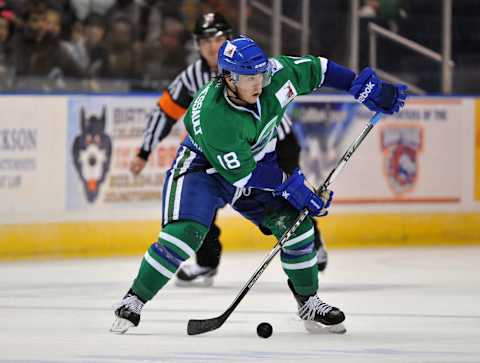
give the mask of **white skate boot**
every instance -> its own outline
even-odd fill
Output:
[[[213,278],[217,273],[217,269],[215,268],[199,266],[199,265],[195,263],[193,264],[185,265],[180,267],[177,273],[175,284],[180,287],[197,286],[209,287],[213,285]]]
[[[110,330],[112,333],[121,334],[125,333],[129,328],[138,326],[140,319],[140,315],[144,304],[137,296],[130,293],[127,293],[120,303],[114,305],[114,314],[115,316],[114,321]]]
[[[297,302],[298,308],[298,316],[303,320],[305,328],[308,332],[316,334],[325,332],[341,334],[345,333],[346,329],[343,323],[345,316],[341,310],[324,302],[315,294],[308,296],[300,295],[295,292],[293,285],[289,279],[288,284]]]

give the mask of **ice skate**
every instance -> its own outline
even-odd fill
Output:
[[[197,263],[181,266],[177,273],[177,277],[175,281],[176,285],[181,287],[198,286],[209,287],[213,285],[213,281],[214,277],[217,273],[217,269],[215,268],[199,266]]]
[[[288,285],[292,292],[298,304],[298,316],[303,320],[306,330],[312,333],[320,333],[325,332],[341,334],[345,333],[346,329],[343,324],[345,317],[343,312],[337,308],[329,305],[320,299],[317,294],[307,296],[303,296],[296,293],[290,280],[288,280]]]
[[[140,315],[144,304],[137,296],[132,294],[129,292],[122,300],[122,301],[114,306],[115,311],[114,312],[115,317],[110,332],[118,334],[122,334],[132,327],[138,326],[140,319]]]

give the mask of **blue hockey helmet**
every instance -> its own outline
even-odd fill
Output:
[[[225,41],[219,50],[218,57],[218,66],[220,74],[231,74],[234,80],[238,81],[239,75],[249,75],[264,74],[264,80],[263,85],[266,86],[270,82],[271,72],[271,68],[269,60],[261,48],[250,38],[242,36],[234,39]]]

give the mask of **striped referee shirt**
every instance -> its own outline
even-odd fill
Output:
[[[169,134],[175,122],[183,116],[193,99],[193,96],[217,74],[208,67],[207,61],[202,58],[191,64],[179,74],[163,93],[157,102],[157,106],[149,116],[146,128],[144,129],[143,140],[138,155],[142,159],[147,160],[151,152],[155,149],[159,142]],[[284,139],[292,130],[292,122],[288,116],[284,115],[281,123],[277,129],[277,136],[280,141]]]

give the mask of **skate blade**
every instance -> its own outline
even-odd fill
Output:
[[[115,316],[115,319],[109,331],[115,334],[123,334],[129,329],[134,326],[134,324],[128,320]]]
[[[321,323],[309,320],[305,320],[303,321],[305,329],[310,333],[313,334],[325,334],[329,333],[338,334],[345,334],[346,330],[345,326],[341,323],[329,326],[321,324]]]
[[[211,275],[210,277],[200,277],[193,280],[188,281],[179,279],[177,277],[175,280],[175,285],[178,287],[209,287],[213,286],[213,283],[214,279]]]

